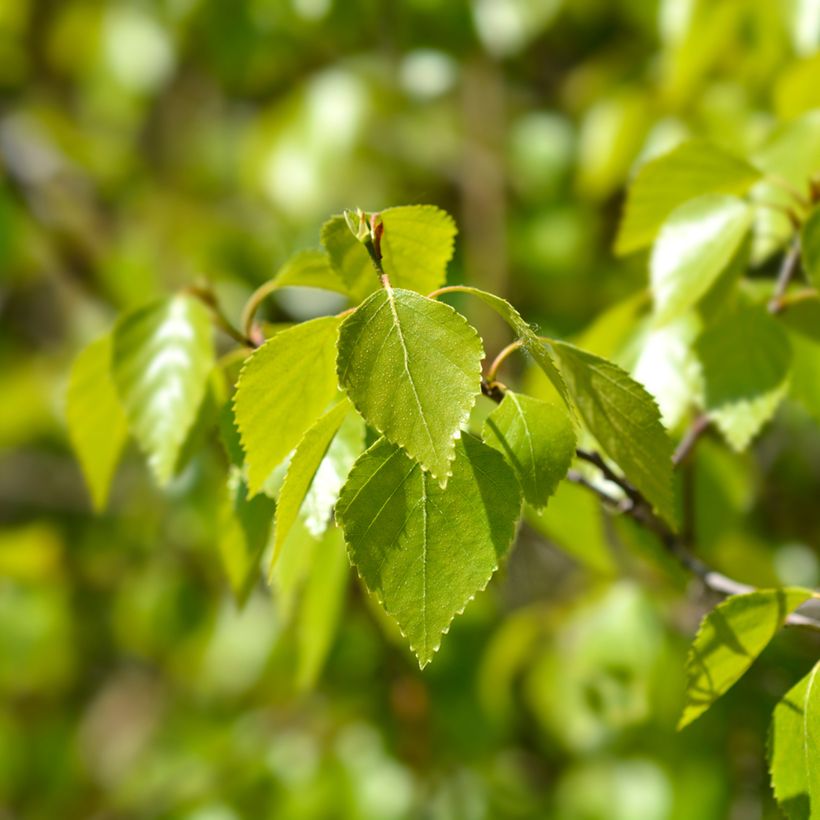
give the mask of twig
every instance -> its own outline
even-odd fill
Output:
[[[674,467],[678,467],[684,463],[689,457],[696,444],[712,423],[707,414],[700,414],[696,418],[680,442],[672,457],[672,462]]]
[[[779,313],[783,308],[784,298],[789,285],[793,278],[797,270],[800,259],[800,245],[799,236],[795,236],[787,253],[784,257],[781,266],[776,282],[774,291],[768,306],[769,313],[775,314]]]

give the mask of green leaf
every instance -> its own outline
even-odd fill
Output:
[[[775,707],[769,734],[769,752],[771,781],[775,796],[788,820],[813,820],[820,815],[820,662],[807,676],[791,689]]]
[[[650,244],[669,215],[679,206],[691,199],[709,193],[735,194],[742,195],[761,177],[759,171],[746,162],[707,142],[694,140],[683,143],[668,153],[643,165],[629,188],[624,215],[617,238],[615,249],[617,254],[626,254]]]
[[[306,579],[295,617],[295,636],[297,652],[296,675],[297,686],[304,691],[311,688],[318,678],[333,641],[341,616],[348,582],[349,566],[341,529],[335,526],[327,529],[319,542],[314,546],[312,567]]]
[[[653,249],[651,260],[651,284],[655,305],[656,322],[661,323],[670,321],[694,306],[709,290],[729,264],[740,246],[751,225],[752,211],[744,201],[734,196],[709,194],[687,202],[675,210],[664,223]]]
[[[672,483],[672,444],[661,423],[657,404],[641,385],[615,364],[563,342],[553,342],[552,346],[559,359],[561,370],[571,395],[585,423],[606,454],[618,464],[629,480],[665,519],[673,525],[677,519]]]
[[[801,334],[790,333],[790,342],[793,353],[792,368],[792,377],[790,381],[790,395],[797,402],[820,424],[820,343],[815,343]]]
[[[563,407],[508,390],[500,405],[485,420],[483,434],[484,442],[502,453],[513,468],[520,482],[525,500],[537,509],[543,508],[566,474],[575,455],[576,440],[574,428]]]
[[[293,524],[296,520],[310,486],[334,436],[351,408],[350,402],[345,399],[333,407],[319,419],[304,435],[294,451],[279,495],[275,523],[275,536],[271,567],[275,564],[282,546]]]
[[[521,505],[520,490],[514,474],[501,455],[467,433],[459,440],[452,475],[445,490],[439,487],[421,467],[385,439],[380,439],[356,461],[337,505],[336,516],[344,530],[350,558],[369,590],[374,593],[398,624],[423,668],[431,660],[452,620],[479,591],[483,590],[512,542]]]
[[[786,392],[792,357],[788,336],[779,323],[762,308],[754,306],[741,309],[708,328],[697,340],[694,350],[702,365],[704,385],[704,406],[732,447],[740,452],[772,416]]]
[[[447,212],[430,205],[414,205],[390,208],[380,212],[383,228],[381,240],[382,265],[393,286],[417,291],[426,294],[441,286],[446,278],[446,267],[453,254],[454,240],[457,230],[454,222]],[[360,302],[379,287],[378,278],[365,246],[352,234],[344,217],[338,214],[322,227],[322,241],[338,274],[345,284],[348,292],[355,302]]]
[[[205,395],[209,375],[214,363],[214,353],[209,312],[201,302],[189,296],[178,296],[156,302],[123,317],[114,328],[112,362],[114,380],[132,432],[147,455],[151,467],[161,484],[170,480],[179,454]]]
[[[281,266],[270,285],[271,291],[286,287],[310,287],[347,294],[347,289],[332,266],[328,254],[320,250],[304,250],[293,255]]]
[[[249,488],[252,494],[257,493],[271,473],[298,443],[302,436],[337,395],[334,342],[340,322],[337,317],[323,317],[305,322],[278,333],[252,354],[241,371],[234,401],[236,421],[246,455]]]
[[[250,498],[239,468],[232,467],[229,474],[226,497],[220,510],[219,521],[218,547],[231,588],[238,605],[243,606],[258,576],[259,563],[268,539],[276,505],[273,500],[261,495]]]
[[[820,297],[803,293],[800,297],[788,303],[785,309],[781,311],[778,317],[781,322],[793,331],[815,342],[820,344]]]
[[[410,291],[387,287],[372,295],[342,323],[339,336],[337,369],[339,382],[366,421],[404,449],[439,481],[445,483],[455,451],[455,440],[468,418],[480,389],[482,346],[477,333],[462,316],[450,307]]]
[[[67,394],[66,415],[69,437],[79,460],[94,508],[99,511],[105,507],[112,477],[128,435],[127,420],[121,406],[111,374],[111,336],[107,334],[89,345],[79,354],[72,367]]]
[[[820,288],[820,208],[815,208],[806,220],[801,229],[801,251],[803,267],[811,282],[816,288]]]
[[[544,342],[511,304],[502,298],[476,288],[465,286],[459,286],[458,291],[471,295],[481,300],[498,314],[511,328],[521,342],[523,348],[532,358],[549,379],[569,409],[574,409],[563,379],[550,354],[548,345]]]
[[[689,652],[687,664],[687,686],[686,701],[678,728],[683,728],[703,713],[744,674],[782,626],[787,616],[813,596],[812,590],[796,588],[759,590],[729,597],[705,616]]]

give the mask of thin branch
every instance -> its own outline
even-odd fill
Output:
[[[794,277],[798,268],[800,259],[800,247],[799,236],[795,236],[787,253],[784,257],[781,266],[776,282],[774,291],[768,306],[769,313],[775,314],[779,313],[783,308],[784,304],[784,298],[789,285]]]
[[[514,352],[522,347],[522,343],[519,339],[512,342],[500,351],[491,364],[487,372],[487,380],[491,382],[495,379],[498,371],[505,360]]]
[[[215,295],[210,288],[196,285],[185,288],[186,292],[199,299],[211,312],[213,322],[215,326],[241,345],[245,347],[255,348],[260,346],[261,342],[257,343],[257,340],[243,334],[233,326],[220,307]]]
[[[696,417],[692,424],[685,434],[672,457],[673,466],[677,468],[685,462],[691,454],[696,444],[709,427],[711,423],[710,418],[704,412]]]

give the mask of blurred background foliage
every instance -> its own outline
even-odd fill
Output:
[[[530,321],[568,338],[581,332],[603,310],[645,287],[646,255],[617,260],[610,251],[625,184],[636,165],[692,134],[741,152],[754,151],[780,123],[820,105],[820,3],[814,0],[372,0],[1,0],[0,5],[0,818],[489,818],[552,817],[569,820],[675,820],[776,817],[765,772],[765,728],[774,702],[814,662],[817,640],[790,633],[778,639],[753,672],[696,725],[677,735],[685,648],[708,601],[629,522],[607,520],[583,489],[564,485],[545,516],[524,529],[508,567],[459,619],[434,664],[423,675],[353,578],[322,676],[294,674],[304,622],[293,627],[295,602],[259,584],[241,611],[231,597],[214,540],[224,464],[214,448],[194,457],[165,493],[156,489],[140,460],[129,456],[119,470],[108,513],[95,517],[66,439],[63,410],[68,364],[79,349],[109,326],[117,312],[196,281],[210,281],[235,321],[247,296],[297,249],[317,246],[320,223],[342,208],[432,202],[453,212],[461,229],[450,281],[466,280],[512,299]],[[704,441],[696,472],[699,547],[714,565],[750,583],[817,582],[819,436],[801,415],[787,406],[750,455],[733,455],[716,441]],[[288,290],[266,305],[271,321],[290,321],[337,309],[334,295]],[[622,303],[585,337],[601,353],[634,323],[640,295]],[[508,338],[479,308],[476,314],[491,352]]]

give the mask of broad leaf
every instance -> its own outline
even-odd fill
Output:
[[[318,468],[343,420],[352,409],[350,403],[345,399],[334,406],[315,423],[305,434],[294,451],[279,495],[275,523],[275,535],[272,565],[276,560],[280,550],[297,516]]]
[[[243,606],[259,574],[259,562],[268,540],[275,509],[275,502],[263,495],[250,498],[239,468],[231,466],[227,489],[227,496],[223,502],[219,516],[218,547],[231,588],[238,605]]]
[[[815,342],[820,344],[820,298],[807,290],[797,298],[789,301],[788,305],[778,316],[779,320],[795,332]]]
[[[802,227],[800,236],[802,261],[804,270],[812,283],[816,288],[820,288],[820,208],[815,208],[806,220]]]
[[[682,144],[668,153],[644,164],[629,187],[624,215],[618,234],[615,249],[618,254],[626,254],[650,244],[667,218],[678,206],[691,199],[709,193],[744,194],[760,176],[759,171],[744,161],[707,142],[694,140]]]
[[[572,410],[572,404],[565,384],[550,354],[548,345],[544,342],[511,304],[498,296],[476,288],[465,286],[459,286],[458,291],[471,295],[481,300],[497,313],[511,328],[521,342],[524,350],[531,356],[548,378],[568,407]]]
[[[393,286],[428,293],[441,286],[445,282],[447,265],[452,256],[456,227],[449,214],[431,205],[415,205],[390,208],[380,212],[384,230],[381,239],[382,265]],[[353,236],[343,216],[335,216],[323,226],[322,241],[336,270],[354,301],[359,302],[378,288],[379,282],[366,248]]]
[[[820,344],[810,340],[803,335],[792,332],[790,336],[790,342],[793,353],[792,368],[792,377],[790,381],[790,395],[796,401],[820,424]]]
[[[670,321],[694,306],[707,292],[730,263],[751,225],[752,211],[744,201],[734,196],[709,194],[687,202],[675,210],[664,223],[653,249],[651,260],[651,284],[655,306],[656,322],[661,323]]]
[[[111,376],[111,336],[106,335],[89,345],[79,354],[72,367],[67,394],[66,416],[70,440],[79,460],[95,509],[99,511],[105,507],[112,477],[128,435],[128,425]]]
[[[512,542],[521,504],[520,491],[516,478],[502,456],[467,433],[459,440],[452,474],[446,489],[441,489],[421,467],[385,439],[381,439],[357,460],[337,504],[336,515],[344,530],[350,558],[365,583],[398,624],[423,668],[431,660],[452,620],[488,582]]]
[[[331,264],[328,254],[319,250],[305,250],[295,254],[282,265],[271,284],[272,290],[287,287],[312,287],[347,294],[345,286]]]
[[[629,480],[667,521],[674,524],[677,519],[672,483],[672,444],[661,423],[657,404],[641,385],[615,364],[563,342],[554,342],[552,346],[559,359],[561,370],[574,402],[587,426],[606,454],[618,464]]]
[[[251,494],[258,492],[275,467],[280,464],[337,394],[334,366],[335,353],[334,344],[340,321],[337,317],[323,317],[305,322],[278,333],[270,339],[248,359],[241,372],[234,401],[235,416],[246,458],[248,481]]]
[[[537,509],[543,508],[566,474],[575,455],[576,439],[572,423],[563,407],[508,390],[501,404],[484,420],[483,441],[502,453],[513,468],[521,485],[525,500]]]
[[[460,314],[448,306],[407,290],[385,288],[372,295],[342,323],[339,336],[337,369],[339,382],[365,420],[392,441],[402,447],[441,483],[446,483],[455,451],[455,441],[468,418],[480,389],[482,346],[477,333]]]
[[[820,814],[820,663],[817,663],[809,674],[790,690],[776,706],[773,714],[769,738],[769,753],[771,780],[775,796],[781,808],[789,820],[815,820]]]
[[[792,358],[792,353],[787,334],[776,320],[760,307],[747,307],[729,315],[726,319],[709,327],[697,340],[695,350],[702,366],[704,386],[704,406],[732,447],[738,450],[743,450],[774,413],[785,394]]]
[[[170,478],[182,447],[193,424],[206,391],[208,377],[215,361],[209,312],[201,302],[189,296],[178,296],[154,303],[127,315],[118,322],[114,330],[112,362],[114,380],[132,432],[148,457],[150,466],[161,484]]]
[[[706,615],[690,649],[687,664],[687,685],[686,702],[678,727],[685,727],[703,713],[744,674],[782,626],[787,616],[813,596],[812,590],[797,588],[759,590],[745,594],[731,596]]]

